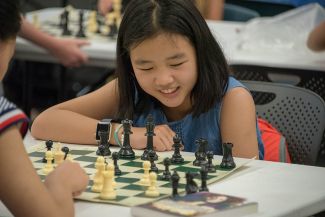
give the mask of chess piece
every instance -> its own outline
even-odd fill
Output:
[[[173,138],[173,142],[174,142],[173,146],[174,148],[174,152],[171,159],[171,163],[176,164],[182,164],[184,161],[184,159],[180,153],[181,143],[181,137],[180,139],[179,134],[176,134]]]
[[[115,174],[114,165],[112,163],[108,163],[106,167],[106,170],[113,173],[112,182],[113,187],[117,186],[116,185],[115,178],[114,172]]]
[[[142,185],[149,186],[150,182],[149,178],[150,162],[148,161],[144,161],[143,164],[143,168],[144,172],[143,176],[139,182]]]
[[[193,165],[196,166],[201,166],[206,164],[207,163],[206,158],[206,151],[208,143],[207,140],[200,138],[201,139],[197,139],[195,142],[197,145],[197,152],[196,150],[195,155],[196,159],[193,161]]]
[[[158,172],[158,168],[155,163],[154,160],[155,162],[155,155],[156,155],[155,151],[151,150],[150,150],[148,154],[149,156],[149,160],[151,164],[150,171],[151,172],[159,173]]]
[[[158,197],[160,194],[157,188],[157,184],[156,186],[157,180],[157,174],[154,172],[150,172],[149,177],[150,181],[150,185],[146,191],[145,190],[145,195],[149,197]]]
[[[208,164],[207,162],[206,167],[209,173],[214,173],[216,172],[216,168],[214,164],[212,163],[213,157],[214,155],[212,151],[208,151],[207,154]]]
[[[172,197],[174,197],[178,196],[178,186],[180,177],[179,176],[176,170],[175,169],[171,177],[172,185]]]
[[[233,144],[231,143],[224,143],[222,144],[223,152],[223,156],[222,161],[220,165],[220,168],[225,169],[232,169],[236,167],[236,165],[233,158],[232,153]]]
[[[68,147],[64,147],[60,150],[63,151],[65,153],[64,158],[64,160],[66,160],[70,150],[69,149]]]
[[[100,194],[100,199],[107,200],[112,200],[116,198],[116,193],[113,186],[113,181],[114,171],[104,171],[103,173],[104,181],[102,190]]]
[[[185,185],[186,193],[189,194],[196,193],[198,191],[198,187],[195,181],[194,182],[194,178],[197,174],[196,173],[188,172],[186,174],[186,187]]]
[[[106,166],[104,157],[102,156],[98,156],[95,164],[96,172],[93,179],[93,185],[91,189],[94,192],[101,192],[103,186],[103,182],[104,178],[103,177],[103,173],[105,170],[105,166]]]
[[[53,141],[51,140],[47,140],[45,143],[47,151],[51,151],[51,150],[53,146]],[[42,160],[43,163],[47,163],[46,155],[45,155]]]
[[[165,169],[161,177],[162,181],[163,180],[169,181],[171,178],[171,174],[169,170],[169,167],[171,163],[169,158],[168,157],[164,159],[163,162],[163,163],[165,167]]]
[[[132,148],[130,144],[130,139],[129,137],[132,133],[131,129],[132,121],[127,119],[122,121],[123,129],[123,143],[121,148],[119,151],[119,157],[122,159],[135,159],[135,153]]]
[[[62,36],[69,36],[71,35],[71,31],[69,29],[69,12],[66,8],[63,13],[62,19],[62,23],[63,27],[62,25],[63,30],[62,32]]]
[[[95,33],[97,31],[98,27],[97,20],[96,21],[97,17],[97,12],[95,11],[91,11],[89,15],[87,26],[87,31],[91,33]]]
[[[106,156],[107,156],[111,155],[111,152],[109,147],[108,138],[109,135],[107,134],[110,132],[100,130],[98,133],[99,135],[100,140],[99,141],[98,145],[98,149],[96,153],[97,155]]]
[[[206,167],[207,166],[202,166],[200,171],[201,179],[201,186],[199,190],[201,193],[201,191],[205,191],[207,192],[209,191],[207,187],[207,179],[208,171]]]
[[[84,12],[85,11],[81,10],[79,12],[79,29],[77,34],[76,37],[83,38],[87,37],[86,36],[84,30],[84,24],[83,26],[84,18]]]
[[[33,20],[32,23],[35,28],[39,29],[40,28],[40,24],[38,14],[33,14],[32,19]]]
[[[146,127],[146,132],[145,136],[147,136],[147,143],[146,148],[143,153],[141,157],[142,160],[149,160],[149,156],[148,155],[149,151],[154,150],[153,145],[153,136],[155,136],[154,130],[155,126],[153,117],[150,113],[147,118]],[[156,154],[155,153],[154,160],[158,160],[158,155]]]
[[[61,163],[64,161],[64,154],[65,154],[61,149],[61,142],[60,144],[59,142],[55,144],[54,159],[55,164],[59,165]]]
[[[52,161],[53,161],[53,154],[51,150],[47,150],[49,151],[46,151],[45,157],[47,161],[47,162],[43,169],[44,174],[46,175],[48,174],[54,169]]]
[[[117,162],[119,158],[118,154],[117,152],[113,152],[112,157],[114,164],[114,172],[115,176],[121,175],[122,174],[121,170],[120,170]]]

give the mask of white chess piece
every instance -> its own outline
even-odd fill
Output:
[[[105,170],[105,160],[103,156],[99,156],[97,159],[95,164],[96,172],[93,179],[93,183],[94,183],[91,189],[94,192],[101,192],[103,185],[104,178],[103,177],[103,173]]]
[[[112,182],[113,187],[116,187],[115,176],[114,172],[115,173],[114,169],[115,169],[114,165],[112,163],[108,163],[107,167],[106,165],[106,170],[110,172],[112,172],[113,175]]]
[[[54,160],[55,164],[59,165],[61,163],[64,161],[64,153],[61,149],[62,146],[60,142],[56,142],[58,143],[55,143],[54,152]]]
[[[157,174],[155,172],[151,172],[149,176],[150,178],[150,185],[146,191],[145,190],[145,195],[149,197],[158,197],[160,194],[157,188]]]
[[[53,167],[52,161],[53,159],[53,155],[52,151],[46,151],[45,157],[47,161],[46,165],[44,166],[43,171],[45,175],[49,174],[54,168]]]
[[[150,184],[149,174],[150,166],[150,162],[148,161],[144,161],[143,164],[144,173],[143,176],[139,182],[142,185],[149,186]]]
[[[103,188],[100,194],[100,198],[104,200],[111,200],[116,198],[116,193],[113,186],[113,180],[114,172],[112,171],[105,171],[103,172],[104,180]]]

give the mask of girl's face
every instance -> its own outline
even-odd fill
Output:
[[[139,84],[144,91],[154,97],[162,103],[167,111],[187,113],[191,108],[190,94],[197,80],[197,67],[195,49],[186,37],[176,34],[166,34],[162,33],[152,38],[147,39],[138,45],[131,48],[130,53],[131,62],[134,70],[135,76]]]
[[[8,68],[8,64],[14,53],[15,47],[15,39],[10,39],[12,40],[4,41],[0,41],[0,80],[1,82]]]

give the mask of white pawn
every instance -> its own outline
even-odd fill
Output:
[[[144,161],[143,164],[144,174],[139,183],[142,185],[149,186],[150,184],[149,173],[150,167],[151,165],[149,161]]]
[[[155,172],[151,172],[149,176],[150,178],[150,185],[146,191],[145,190],[145,195],[149,197],[158,197],[160,194],[158,190],[157,189],[157,185],[156,187],[157,181],[157,174]]]
[[[55,143],[55,147],[54,150],[55,148],[54,155],[54,162],[58,165],[64,161],[64,153],[61,149],[62,146],[60,142],[56,142],[58,143]]]
[[[101,192],[103,185],[103,173],[105,170],[105,160],[103,156],[99,156],[97,159],[95,164],[96,172],[93,179],[94,184],[93,185],[91,189],[94,192]]]
[[[115,174],[114,168],[115,168],[113,164],[112,163],[108,163],[107,168],[106,166],[106,170],[109,172],[112,172],[113,175],[112,182],[113,187],[116,187],[115,176],[114,172]]]
[[[46,165],[44,166],[43,171],[45,175],[49,174],[53,169],[53,163],[52,165],[53,155],[52,151],[46,151],[45,157],[47,161]]]
[[[113,186],[113,180],[114,172],[110,171],[104,171],[103,174],[104,178],[104,182],[102,192],[101,190],[100,198],[106,200],[111,200],[116,198],[116,193]]]

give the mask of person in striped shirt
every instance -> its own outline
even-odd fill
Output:
[[[24,147],[21,135],[25,134],[28,127],[28,120],[25,114],[12,103],[8,101],[5,97],[1,96],[0,99],[0,172],[1,176],[0,181],[0,200],[4,203],[14,216],[36,217],[51,216],[74,216],[74,211],[73,196],[81,193],[86,187],[88,182],[88,178],[83,169],[77,163],[65,162],[60,165],[51,173],[47,177],[43,184],[34,169]],[[0,82],[3,78],[7,70],[9,62],[14,53],[16,36],[20,28],[21,19],[18,4],[18,0],[0,0]]]

